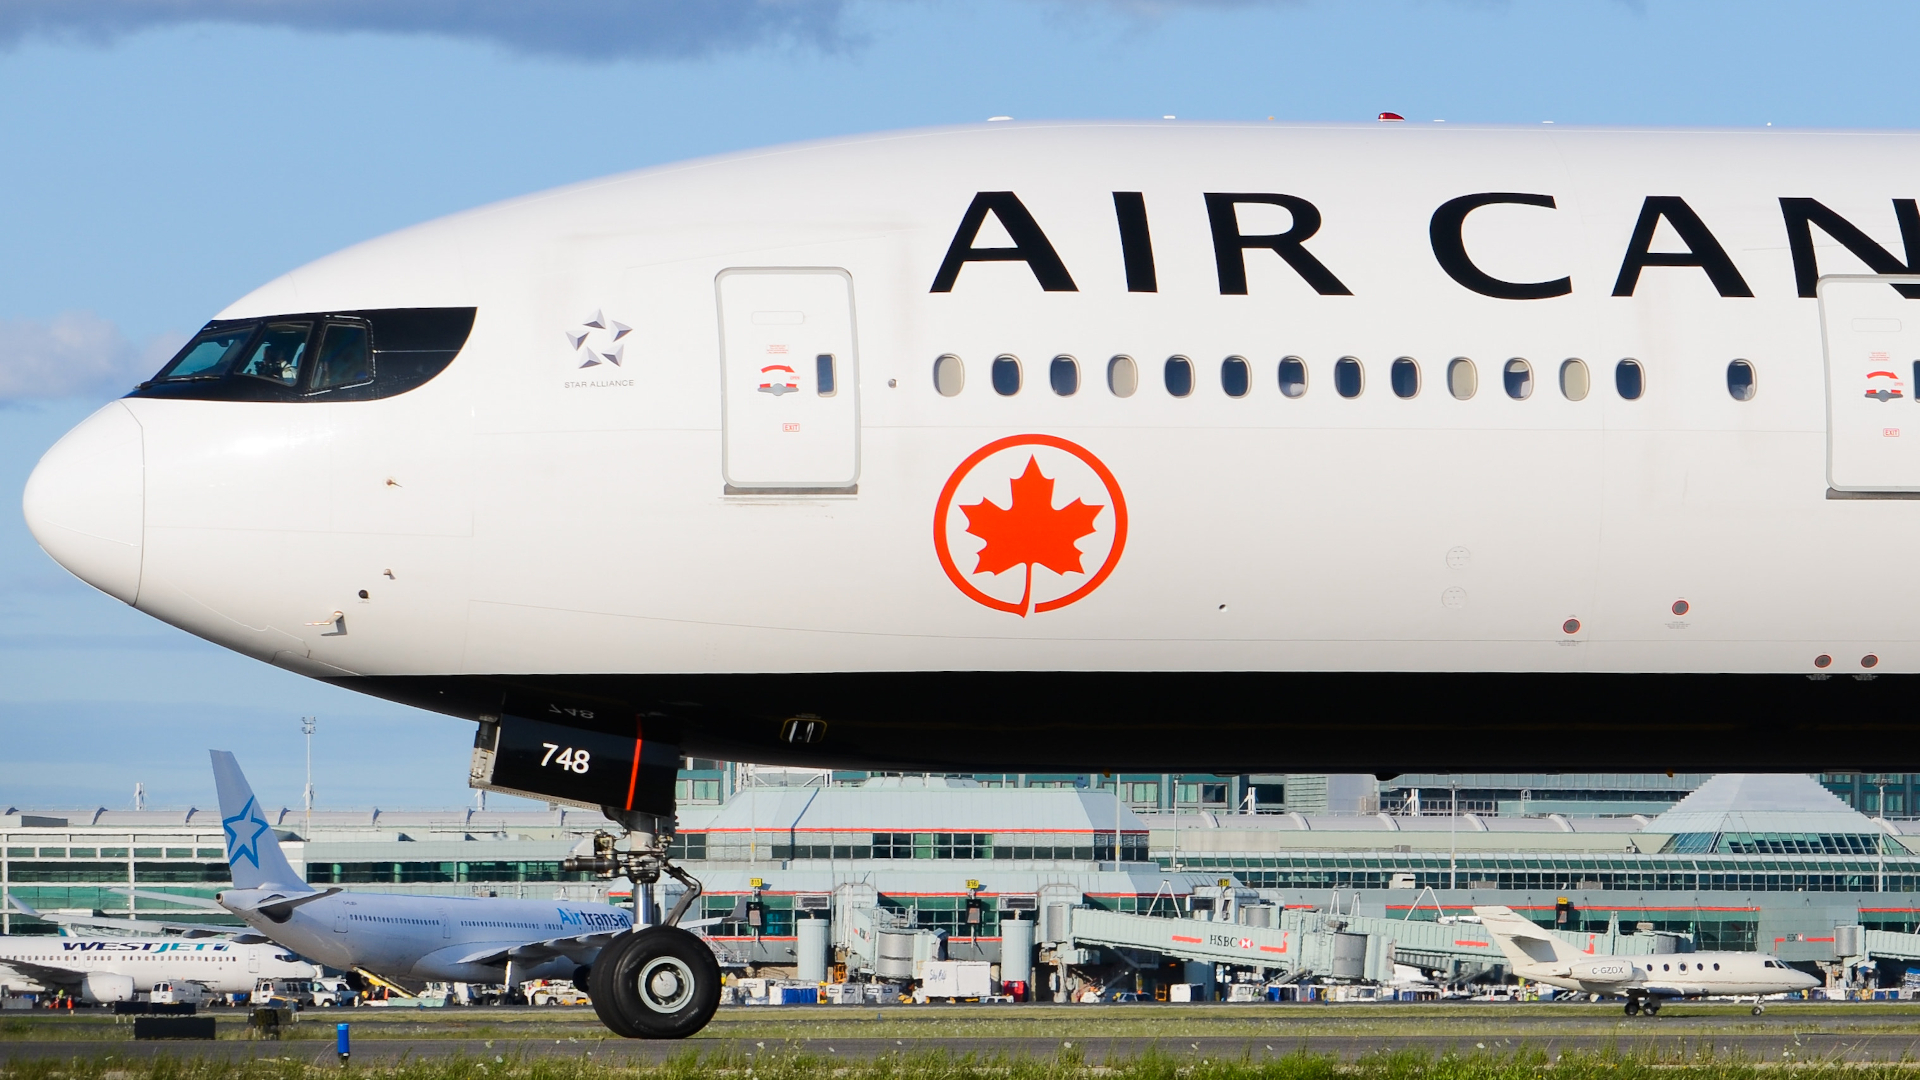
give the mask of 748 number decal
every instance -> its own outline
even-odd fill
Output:
[[[590,754],[588,750],[569,747],[562,747],[558,744],[542,742],[546,752],[541,761],[541,766],[556,765],[563,769],[585,775],[589,770]]]

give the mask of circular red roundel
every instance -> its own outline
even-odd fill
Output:
[[[941,492],[934,517],[934,546],[944,571],[961,592],[982,605],[1022,616],[1058,609],[1084,598],[1105,581],[1119,561],[1127,537],[1128,520],[1124,497],[1111,471],[1090,451],[1070,441],[1046,434],[1023,434],[995,440],[970,454],[951,475]]]

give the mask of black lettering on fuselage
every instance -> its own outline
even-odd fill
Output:
[[[1573,292],[1570,276],[1543,282],[1519,283],[1506,281],[1487,274],[1475,265],[1465,249],[1463,228],[1466,216],[1474,210],[1487,205],[1507,203],[1555,209],[1554,196],[1537,194],[1491,192],[1462,196],[1444,203],[1433,214],[1430,225],[1430,240],[1433,252],[1442,269],[1459,284],[1480,294],[1501,299],[1530,300],[1563,296]]]
[[[1633,296],[1642,269],[1649,266],[1702,268],[1722,297],[1753,297],[1752,292],[1720,243],[1683,198],[1676,196],[1647,196],[1626,252],[1612,296]],[[1653,253],[1650,249],[1659,221],[1666,219],[1689,250],[1683,253]]]
[[[931,288],[932,293],[951,292],[964,265],[974,261],[1024,261],[1044,291],[1074,292],[1077,288],[1057,253],[1036,221],[1012,191],[978,192],[964,215]],[[1013,241],[1013,247],[981,248],[972,246],[989,212],[994,214]]]
[[[1264,248],[1274,251],[1321,295],[1353,295],[1333,273],[1302,245],[1320,229],[1321,216],[1315,205],[1297,196],[1268,193],[1206,193],[1204,197],[1211,227],[1220,294],[1225,295],[1246,295],[1248,291],[1244,255],[1249,248]],[[1279,234],[1245,235],[1239,231],[1236,206],[1243,203],[1277,205],[1288,211],[1293,219],[1287,231]]]
[[[1157,277],[1143,192],[1112,192],[1114,201],[1128,291],[1150,293],[1157,292]]]
[[[1798,297],[1815,298],[1819,273],[1811,229],[1816,226],[1862,261],[1876,274],[1906,274],[1920,272],[1920,215],[1915,199],[1894,199],[1893,204],[1906,254],[1906,263],[1902,262],[1849,221],[1814,199],[1781,197],[1780,201],[1794,266]],[[1895,284],[1894,288],[1906,299],[1920,299],[1920,286]]]

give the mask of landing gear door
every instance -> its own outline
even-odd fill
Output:
[[[1829,484],[1835,492],[1920,492],[1920,407],[1915,403],[1916,379],[1920,377],[1920,276],[1826,276],[1817,284],[1823,331],[1828,408]],[[1918,298],[1908,300],[1895,286],[1909,287]]]
[[[721,271],[716,281],[720,320],[723,411],[723,477],[728,494],[854,493],[859,475],[859,390],[851,275],[839,268],[737,268]]]

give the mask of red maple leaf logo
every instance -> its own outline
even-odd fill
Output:
[[[1023,618],[1030,608],[1033,567],[1036,563],[1060,574],[1084,572],[1077,541],[1095,532],[1094,519],[1104,507],[1086,504],[1077,498],[1065,507],[1053,507],[1054,480],[1041,474],[1035,458],[1031,456],[1024,472],[1011,481],[1010,505],[1005,509],[985,498],[975,504],[960,507],[969,522],[966,531],[987,541],[978,555],[975,573],[999,574],[1020,564],[1026,566],[1026,584],[1019,610]]]

